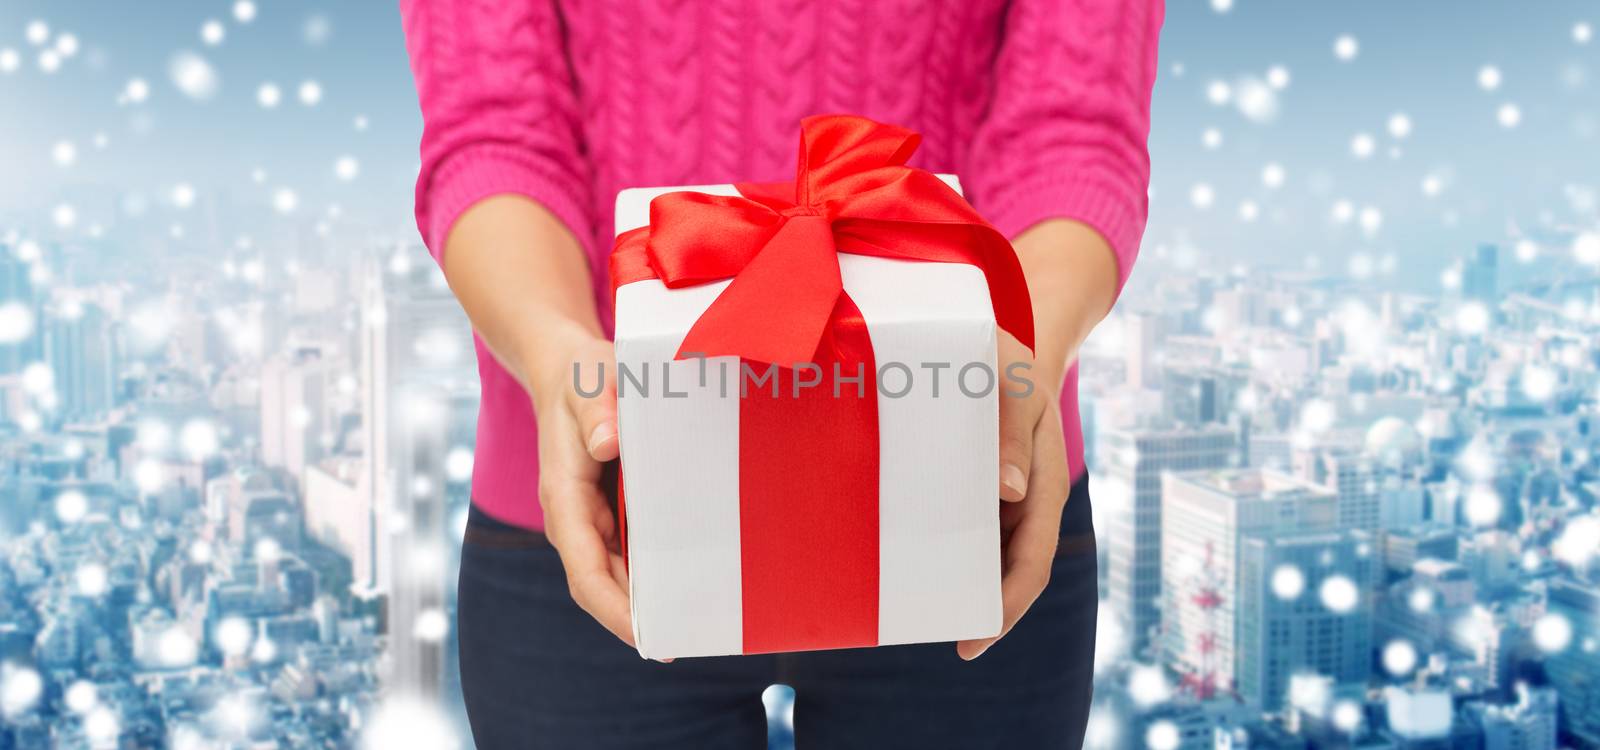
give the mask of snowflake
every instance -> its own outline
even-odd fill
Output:
[[[1336,37],[1333,48],[1334,54],[1337,59],[1343,62],[1349,62],[1355,59],[1359,53],[1359,42],[1354,36],[1347,34]]]
[[[40,46],[44,44],[48,41],[50,34],[49,25],[44,21],[40,19],[34,19],[27,24],[25,28],[25,37],[28,42],[35,46]]]
[[[37,671],[26,667],[14,666],[9,662],[0,665],[0,716],[11,718],[19,716],[32,709],[43,693],[43,680]]]
[[[1485,91],[1494,91],[1499,88],[1502,82],[1502,75],[1499,69],[1493,65],[1485,65],[1478,70],[1477,79],[1478,86]]]
[[[74,580],[78,594],[90,598],[97,598],[103,595],[108,589],[108,572],[104,565],[97,563],[90,562],[79,565],[74,574]]]
[[[1465,516],[1472,525],[1482,527],[1491,526],[1499,521],[1504,511],[1504,501],[1496,490],[1486,484],[1476,484],[1468,492],[1464,509]]]
[[[168,72],[173,85],[183,94],[194,100],[206,100],[212,98],[219,90],[221,83],[220,76],[207,60],[194,52],[181,51],[174,55],[169,63]]]
[[[1517,127],[1520,123],[1522,117],[1520,108],[1514,103],[1509,102],[1501,105],[1497,111],[1496,116],[1497,121],[1503,128],[1510,129]]]
[[[1267,83],[1257,79],[1246,77],[1235,83],[1233,99],[1238,110],[1246,119],[1259,123],[1267,123],[1276,119],[1279,109],[1279,105],[1276,90]]]
[[[317,105],[321,100],[324,93],[321,86],[316,80],[308,80],[301,83],[298,89],[298,98],[302,104],[309,107]]]
[[[364,750],[384,750],[397,747],[426,747],[441,750],[459,750],[461,744],[449,720],[436,705],[409,696],[397,695],[389,698],[373,712],[369,721],[363,723],[365,728],[360,747]]]
[[[100,747],[109,744],[115,746],[120,735],[121,730],[117,714],[109,708],[102,706],[93,709],[85,718],[83,724],[83,731],[95,747]]]
[[[294,212],[298,205],[298,196],[292,189],[285,187],[281,187],[274,192],[272,198],[272,203],[274,208],[278,213],[287,214]]]
[[[1147,707],[1169,700],[1173,689],[1159,665],[1138,664],[1129,669],[1128,692],[1131,698],[1140,706]]]
[[[1177,750],[1181,745],[1181,734],[1178,727],[1173,721],[1164,719],[1152,723],[1147,729],[1145,738],[1147,747],[1151,750]]]
[[[1558,653],[1566,649],[1571,642],[1573,635],[1573,628],[1571,622],[1564,616],[1553,613],[1547,613],[1536,620],[1532,629],[1532,639],[1535,645],[1542,651],[1548,654]]]
[[[69,711],[79,714],[84,714],[95,708],[98,704],[98,693],[94,683],[81,679],[72,683],[65,692],[64,701]]]
[[[1215,106],[1221,106],[1227,104],[1231,98],[1232,94],[1231,87],[1224,81],[1217,80],[1209,83],[1206,90],[1206,95],[1209,102]]]
[[[238,657],[247,654],[254,638],[254,630],[249,622],[239,617],[229,617],[222,620],[217,627],[214,634],[214,639],[217,647],[225,656]]]
[[[1353,581],[1344,575],[1333,575],[1325,579],[1318,590],[1321,601],[1326,608],[1335,613],[1342,614],[1353,611],[1359,603],[1360,595],[1359,590]]]
[[[1404,113],[1394,113],[1389,119],[1387,123],[1387,129],[1391,136],[1397,139],[1403,139],[1409,136],[1412,131],[1412,122],[1408,115]]]
[[[421,641],[429,643],[437,643],[443,641],[449,631],[448,616],[439,608],[429,608],[420,612],[416,619],[413,630],[414,637]]]
[[[1267,70],[1266,79],[1268,85],[1275,89],[1280,90],[1286,89],[1289,85],[1291,81],[1291,74],[1287,67],[1280,65],[1274,65]]]
[[[1410,641],[1402,639],[1395,639],[1386,644],[1383,649],[1381,659],[1385,670],[1395,677],[1403,677],[1415,670],[1418,660],[1418,654],[1416,649]]]
[[[1376,146],[1376,141],[1369,133],[1361,132],[1352,137],[1350,145],[1350,152],[1355,158],[1364,160],[1370,157],[1374,153]]]
[[[281,101],[282,93],[280,89],[276,84],[269,82],[265,82],[260,85],[257,90],[256,96],[259,106],[266,109],[272,109],[277,107]]]
[[[157,651],[161,665],[169,667],[183,667],[193,664],[198,656],[198,645],[190,635],[181,627],[175,625],[165,630],[157,642]]]
[[[76,162],[77,156],[77,150],[75,145],[70,141],[66,140],[62,140],[55,143],[51,150],[52,160],[59,166],[64,168],[72,166]]]
[[[474,454],[471,448],[464,446],[458,446],[450,450],[446,457],[445,466],[446,475],[452,482],[465,482],[471,478],[474,462]]]
[[[180,432],[179,442],[185,456],[195,462],[202,462],[220,450],[220,437],[216,425],[207,420],[193,419],[184,424]]]
[[[307,18],[302,28],[302,40],[309,46],[320,46],[326,44],[332,34],[332,23],[325,15],[315,14]]]
[[[224,40],[226,35],[226,31],[225,27],[221,21],[214,19],[208,19],[202,25],[200,29],[200,37],[203,43],[208,46],[219,46]]]
[[[1592,266],[1600,265],[1600,231],[1581,232],[1574,240],[1572,246],[1572,254],[1579,263]]]
[[[338,158],[335,162],[334,169],[336,177],[343,181],[353,181],[359,174],[359,163],[354,156],[345,155]]]
[[[1558,377],[1555,371],[1548,367],[1536,364],[1529,364],[1523,368],[1520,376],[1522,391],[1525,396],[1534,401],[1546,401],[1553,396],[1558,384]]]
[[[1461,305],[1456,311],[1454,323],[1457,330],[1463,334],[1472,335],[1481,335],[1487,331],[1491,320],[1490,314],[1486,306],[1477,302],[1469,302]],[[1446,288],[1456,288],[1460,286],[1459,272],[1456,272],[1454,282],[1445,284]]]
[[[1360,728],[1363,718],[1361,705],[1355,701],[1346,699],[1338,702],[1334,705],[1331,720],[1334,727],[1347,734],[1353,734]]]
[[[1271,579],[1271,586],[1274,594],[1279,598],[1285,600],[1295,600],[1303,593],[1306,583],[1306,577],[1299,567],[1288,564],[1283,564],[1274,569]]]
[[[1261,172],[1261,181],[1263,185],[1269,189],[1278,189],[1283,185],[1286,179],[1286,173],[1283,166],[1275,162],[1272,162],[1265,165]]]

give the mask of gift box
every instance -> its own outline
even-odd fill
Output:
[[[860,118],[833,116],[805,120],[796,182],[628,189],[616,199],[617,247],[612,255],[624,535],[636,646],[648,658],[760,653],[970,639],[998,635],[1002,625],[1000,536],[997,499],[998,403],[1009,383],[995,362],[997,323],[1031,346],[1032,322],[1025,284],[1010,245],[961,198],[956,180],[904,166],[917,142],[915,133]]]

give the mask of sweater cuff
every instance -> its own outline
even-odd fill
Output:
[[[1130,200],[1116,187],[1104,181],[1064,181],[1057,177],[1043,177],[1007,186],[1000,198],[984,208],[985,217],[1006,237],[1012,239],[1025,230],[1045,220],[1056,218],[1075,220],[1089,226],[1104,237],[1114,253],[1118,276],[1116,294],[1120,295],[1131,271],[1145,227],[1146,213],[1143,200]]]
[[[444,248],[449,232],[462,213],[475,204],[487,198],[504,194],[521,195],[542,205],[564,224],[583,247],[590,242],[589,222],[584,208],[569,180],[555,177],[529,163],[524,154],[512,149],[498,146],[482,146],[458,154],[440,167],[430,184],[426,199],[428,208],[423,229],[427,246],[442,268],[444,264]]]

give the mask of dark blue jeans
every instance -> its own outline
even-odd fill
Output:
[[[1013,631],[974,662],[963,662],[948,643],[771,655],[683,659],[667,664],[644,660],[594,621],[570,599],[560,559],[542,535],[501,524],[472,509],[460,569],[458,616],[461,673],[466,706],[476,746],[483,750],[518,748],[643,748],[765,748],[768,734],[761,693],[769,684],[784,683],[795,688],[795,736],[797,748],[1080,748],[1090,704],[1097,603],[1096,558],[1087,481],[1081,479],[1074,487],[1063,518],[1061,543],[1048,587]]]

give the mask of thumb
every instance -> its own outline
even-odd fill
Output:
[[[580,433],[590,457],[599,462],[611,461],[619,457],[619,438],[615,387],[608,374],[602,376],[602,385],[598,393],[569,392],[573,412],[577,418]]]
[[[1023,500],[1026,495],[1033,451],[1033,435],[1038,417],[1037,398],[1030,395],[1025,396],[1002,388],[999,395],[999,483],[999,495],[1002,500],[1016,502]]]

